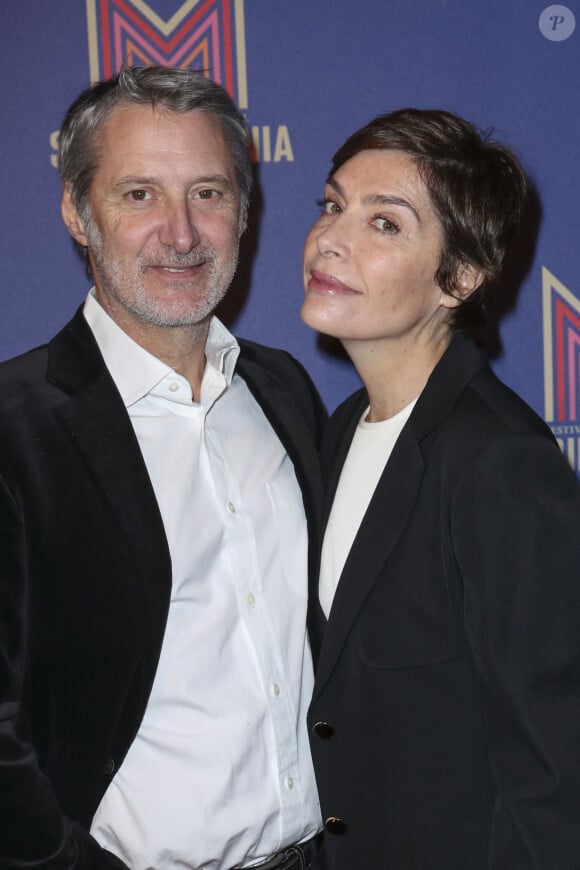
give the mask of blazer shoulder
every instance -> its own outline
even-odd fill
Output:
[[[0,387],[9,386],[15,382],[28,381],[32,381],[45,375],[48,355],[48,344],[44,344],[29,350],[12,358],[0,362]]]
[[[242,360],[255,363],[282,380],[286,378],[296,378],[313,386],[311,379],[303,365],[286,350],[275,348],[245,339],[238,339],[241,351]]]
[[[553,441],[553,436],[549,427],[536,411],[520,396],[500,380],[489,368],[484,368],[469,384],[459,398],[456,411],[461,415],[477,416],[483,429],[491,434],[495,432],[509,434],[530,434],[547,437]]]
[[[484,353],[472,342],[457,335],[437,366],[417,402],[409,421],[408,430],[416,439],[425,455],[435,445],[464,457],[476,452],[486,444],[502,436],[531,434],[553,440],[549,427],[525,401],[499,379],[491,369]]]
[[[20,419],[23,413],[29,415],[37,412],[44,406],[51,389],[47,382],[48,356],[48,345],[42,345],[13,358],[0,363],[0,419],[10,420],[14,423]]]
[[[239,339],[240,353],[239,369],[242,376],[252,381],[253,385],[260,388],[260,392],[267,394],[276,388],[286,393],[293,404],[297,406],[305,419],[318,431],[325,424],[328,416],[323,402],[310,376],[303,365],[289,352],[244,339]]]
[[[548,455],[560,450],[550,429],[538,414],[519,396],[510,388],[499,380],[490,368],[484,368],[468,382],[456,397],[447,414],[437,422],[419,440],[419,447],[425,464],[432,469],[438,468],[450,485],[452,480],[459,479],[469,468],[476,469],[482,467],[495,456],[497,462],[510,464],[523,451],[535,448]]]

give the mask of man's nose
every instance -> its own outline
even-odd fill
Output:
[[[167,203],[159,234],[159,238],[162,244],[167,246],[182,254],[186,254],[199,244],[200,237],[194,221],[190,204],[186,201],[176,201]]]

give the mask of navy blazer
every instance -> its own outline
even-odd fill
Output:
[[[120,867],[120,863],[87,834],[95,809],[135,736],[147,704],[163,640],[171,588],[171,562],[160,513],[131,422],[80,308],[73,320],[47,345],[0,366],[0,826],[0,867],[55,870]],[[287,450],[301,487],[311,536],[315,537],[322,486],[316,444],[324,415],[318,395],[301,367],[289,354],[242,341],[237,368]]]
[[[438,364],[402,432],[381,477],[347,559],[327,623],[316,598],[312,613],[324,635],[309,718],[312,750],[327,832],[325,849],[329,870],[576,870],[580,865],[580,486],[544,422],[491,372],[475,344],[456,336]],[[324,453],[328,487],[326,509],[327,516],[355,427],[369,400],[362,390],[346,401],[331,418]]]

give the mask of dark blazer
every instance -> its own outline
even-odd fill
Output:
[[[162,520],[130,420],[81,310],[50,344],[0,366],[0,848],[0,868],[57,869],[119,867],[117,861],[87,834],[94,811],[138,730],[149,696],[163,639],[171,587],[171,564]],[[244,341],[237,368],[292,458],[302,491],[311,535],[316,535],[318,499],[322,489],[315,442],[324,416],[319,398],[302,368],[287,354]]]
[[[577,870],[580,866],[580,486],[546,426],[532,410],[493,375],[476,346],[456,337],[432,374],[388,461],[345,564],[324,636],[309,719],[311,742],[327,835],[325,849],[329,870]],[[324,451],[328,475],[327,514],[356,424],[369,400],[363,390],[346,401],[332,417]],[[320,630],[326,620],[315,603]]]

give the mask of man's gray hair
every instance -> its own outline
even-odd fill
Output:
[[[73,201],[80,213],[86,213],[89,190],[99,164],[102,127],[114,109],[126,105],[140,105],[159,106],[171,111],[182,114],[194,111],[203,111],[211,115],[221,129],[233,160],[240,192],[240,206],[242,215],[248,204],[252,182],[252,173],[248,151],[247,128],[243,117],[226,91],[219,85],[198,72],[188,69],[157,66],[133,67],[123,66],[117,76],[93,85],[80,94],[67,111],[60,130],[57,153],[58,166],[63,184],[69,184]]]

